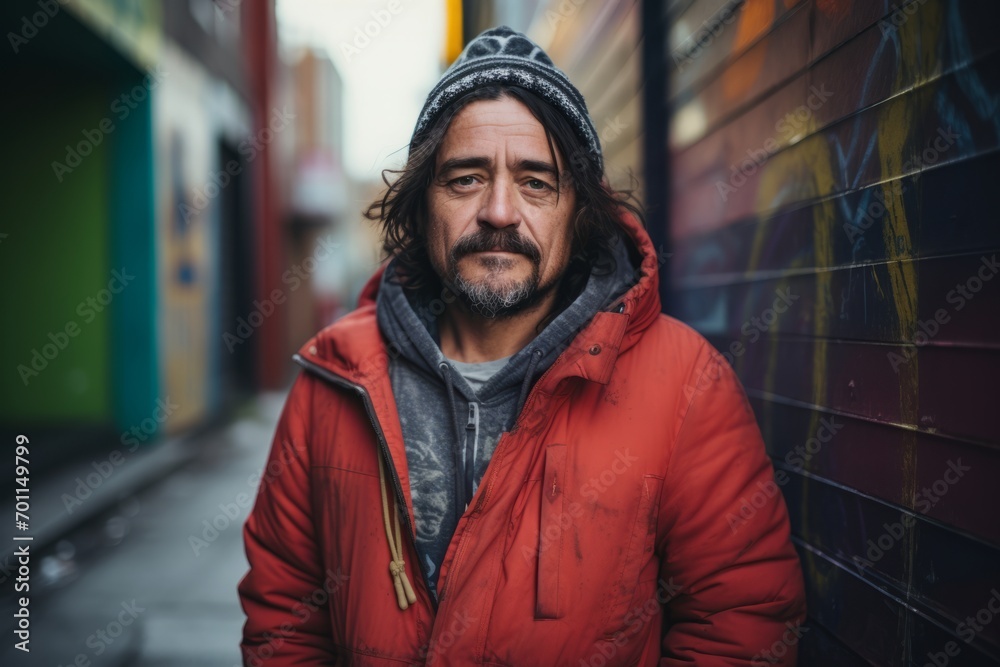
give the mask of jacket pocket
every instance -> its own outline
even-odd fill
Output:
[[[566,444],[552,444],[547,446],[545,454],[544,471],[541,484],[541,509],[537,549],[538,554],[535,619],[555,619],[564,616],[565,595],[561,592],[560,569],[563,536],[567,527],[565,523],[567,516],[564,511],[564,490],[566,451]]]
[[[642,486],[638,490],[638,500],[634,517],[627,535],[628,543],[621,563],[606,598],[604,627],[608,636],[613,635],[629,624],[637,607],[644,608],[647,601],[656,598],[651,595],[658,569],[654,560],[660,494],[663,478],[653,475],[645,475],[642,479]],[[649,577],[641,577],[646,567],[650,568],[652,584],[642,585]]]

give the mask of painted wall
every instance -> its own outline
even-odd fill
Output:
[[[231,295],[223,293],[223,254],[234,250],[222,245],[221,217],[227,201],[240,196],[238,183],[252,164],[255,154],[247,106],[229,86],[210,75],[200,63],[170,40],[165,40],[159,65],[166,74],[155,99],[156,193],[156,234],[160,344],[158,355],[163,374],[162,389],[179,407],[166,427],[172,433],[198,424],[218,413],[224,402],[224,369],[237,346],[256,344],[252,333],[235,344],[225,344],[224,333],[234,334],[238,322],[227,305]],[[243,318],[250,312],[247,303],[233,305]],[[238,220],[242,233],[250,234],[251,220]],[[233,147],[224,161],[219,142]]]
[[[282,332],[286,316],[280,311],[246,334],[236,353],[225,346],[223,336],[252,314],[260,269],[266,259],[269,274],[280,275],[281,243],[261,244],[260,234],[277,230],[277,182],[263,171],[267,152],[251,146],[280,107],[248,104],[249,84],[272,86],[273,68],[246,64],[245,49],[258,53],[260,40],[239,38],[238,19],[267,24],[273,37],[273,1],[249,0],[229,9],[208,3],[160,3],[143,0],[83,0],[42,12],[29,0],[0,4],[4,25],[21,26],[0,58],[9,103],[0,108],[1,125],[9,129],[0,173],[4,182],[4,214],[0,219],[0,271],[11,308],[2,346],[0,429],[30,427],[55,433],[66,443],[51,448],[54,463],[65,453],[116,442],[121,434],[141,425],[147,443],[154,430],[178,434],[220,415],[260,384],[252,361],[259,355],[287,359],[261,344],[266,332]],[[168,420],[154,420],[162,403],[172,404]],[[223,173],[231,161],[239,163],[240,178]],[[206,17],[208,27],[198,26],[192,11]],[[275,55],[273,39],[264,55]],[[284,379],[272,372],[271,386]]]
[[[1000,308],[1000,229],[993,199],[1000,167],[1000,5],[992,0],[918,0],[893,4],[882,0],[699,0],[665,3],[671,43],[662,53],[670,77],[670,236],[673,243],[671,313],[700,329],[737,369],[754,407],[790,509],[794,539],[802,557],[809,597],[810,629],[801,646],[803,665],[986,665],[1000,660],[1000,502],[1000,428],[997,414]],[[753,520],[751,508],[737,508],[735,524]]]
[[[4,337],[14,363],[3,372],[3,411],[8,419],[105,421],[111,419],[110,330],[109,304],[88,305],[87,299],[100,299],[110,280],[108,142],[99,144],[68,173],[55,174],[50,162],[67,163],[65,145],[83,141],[79,118],[101,118],[108,113],[106,91],[63,80],[44,85],[46,96],[24,95],[27,104],[10,106],[4,116],[24,131],[9,133],[4,160],[0,161],[0,177],[12,195],[5,203],[2,273],[10,312],[18,314],[16,321],[8,321]],[[46,104],[29,102],[34,98]]]
[[[119,433],[140,422],[156,407],[158,378],[154,355],[152,229],[151,122],[149,96],[143,73],[72,14],[58,15],[0,57],[8,95],[15,103],[4,105],[1,123],[9,129],[1,172],[5,191],[0,267],[10,309],[4,332],[1,422],[26,427],[62,429],[82,448],[88,435],[110,429]],[[0,10],[3,20],[21,16],[24,7],[11,4]]]

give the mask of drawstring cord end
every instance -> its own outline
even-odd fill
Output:
[[[389,568],[397,598],[397,602],[401,610],[405,610],[412,604],[416,603],[417,599],[405,571],[405,562],[402,556],[403,545],[399,517],[399,511],[397,507],[392,520],[390,518],[386,479],[384,464],[381,456],[378,457],[380,486],[384,525],[391,558]],[[393,535],[393,526],[395,530]]]
[[[401,610],[406,610],[410,604],[416,603],[416,597],[405,571],[405,563],[402,559],[390,561],[390,572],[393,578],[394,586],[397,596],[397,601]]]

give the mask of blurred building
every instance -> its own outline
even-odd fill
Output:
[[[249,78],[244,70],[240,43],[242,26],[237,12],[222,11],[211,2],[164,3],[165,39],[158,61],[171,76],[154,99],[157,195],[157,264],[161,266],[159,292],[159,327],[164,389],[170,394],[188,397],[182,409],[194,420],[217,407],[225,393],[253,388],[258,372],[254,350],[258,332],[237,331],[239,318],[248,318],[256,291],[254,284],[255,251],[261,240],[255,238],[252,212],[252,170],[273,138],[259,135],[253,121]]]
[[[643,174],[641,4],[633,0],[611,0],[599,2],[588,0],[530,0],[526,2],[508,2],[504,0],[466,0],[459,5],[450,5],[451,11],[462,15],[451,19],[462,26],[463,39],[466,43],[484,30],[500,25],[507,25],[526,34],[546,51],[583,94],[600,139],[609,178],[619,188],[640,188]]]
[[[290,339],[296,348],[340,313],[343,287],[338,278],[346,252],[337,233],[345,224],[348,190],[342,161],[343,149],[343,84],[331,60],[322,52],[307,48],[286,56],[293,105],[298,115],[293,152],[290,189],[291,197],[286,228],[288,239],[288,264],[300,270],[291,273],[292,286],[299,286],[290,296]]]
[[[158,2],[146,0],[76,0],[70,3],[9,1],[0,12],[11,45],[0,57],[8,100],[2,112],[8,138],[2,166],[5,214],[0,245],[2,274],[18,324],[5,334],[0,420],[11,429],[72,433],[72,444],[53,448],[55,457],[85,449],[84,440],[118,444],[119,435],[140,424],[143,441],[157,432],[179,432],[210,422],[241,396],[286,382],[286,309],[267,305],[285,267],[279,212],[288,196],[281,191],[275,147],[295,121],[275,96],[277,52],[273,0]],[[170,399],[169,417],[157,406]]]

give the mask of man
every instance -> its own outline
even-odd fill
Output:
[[[604,184],[600,144],[581,95],[538,47],[505,26],[475,39],[432,91],[416,125],[407,164],[368,214],[382,223],[389,261],[364,287],[359,307],[309,341],[295,358],[304,369],[289,395],[245,536],[251,569],[239,587],[247,619],[242,647],[246,665],[681,665],[793,664],[804,615],[803,583],[784,504],[750,407],[732,370],[697,333],[661,314],[657,288],[658,256],[634,206]]]

